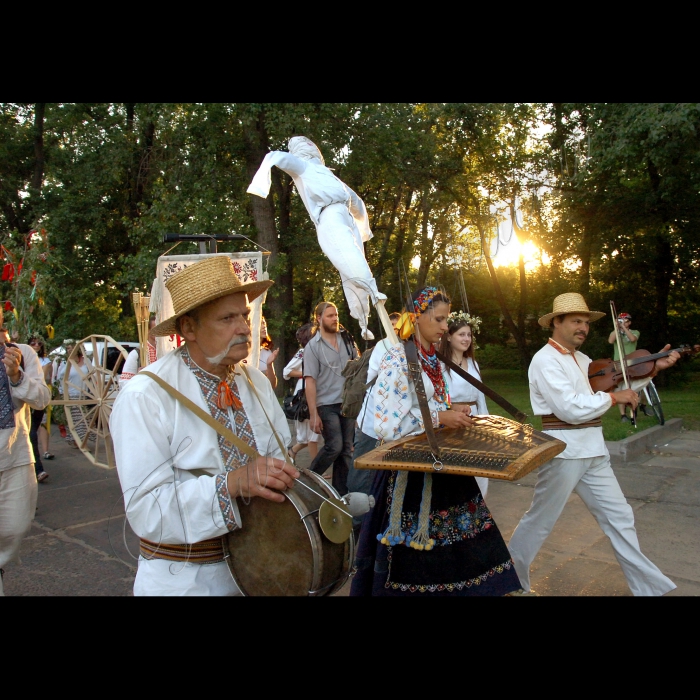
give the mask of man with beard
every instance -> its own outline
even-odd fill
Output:
[[[341,416],[341,408],[344,379],[342,372],[348,361],[359,357],[359,352],[345,330],[341,332],[337,309],[333,303],[324,301],[318,304],[314,313],[315,320],[312,337],[305,349],[304,362],[305,391],[310,415],[310,427],[316,433],[323,435],[324,445],[308,468],[322,475],[333,464],[332,484],[341,496],[347,494],[347,478],[352,462],[352,449],[354,437],[355,419]]]
[[[614,404],[637,405],[639,398],[634,390],[622,390],[615,393],[593,392],[588,379],[589,358],[578,350],[587,337],[590,323],[603,317],[605,313],[590,311],[581,294],[567,293],[555,298],[552,312],[538,319],[540,326],[553,329],[551,339],[534,357],[529,368],[530,399],[534,414],[542,416],[544,432],[566,443],[566,449],[557,457],[540,467],[531,506],[517,526],[508,545],[524,592],[530,593],[530,566],[561,513],[572,491],[576,491],[608,537],[633,595],[663,595],[677,587],[640,551],[632,509],[626,501],[611,466],[603,435],[601,416]],[[657,362],[657,369],[669,368],[680,358],[677,352]]]
[[[151,330],[155,337],[180,334],[186,342],[137,374],[121,388],[109,421],[128,522],[140,539],[140,556],[134,588],[134,595],[240,595],[227,565],[223,536],[243,526],[237,500],[260,497],[281,503],[286,499],[281,492],[292,487],[298,471],[286,462],[272,429],[271,423],[285,450],[290,438],[287,423],[267,377],[256,368],[240,364],[250,353],[249,303],[273,284],[269,281],[241,283],[228,256],[217,256],[193,264],[170,278],[165,284],[173,299],[174,315]]]

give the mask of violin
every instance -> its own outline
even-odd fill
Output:
[[[637,350],[626,356],[626,364],[628,379],[641,379],[655,375],[655,361],[668,356],[674,351],[682,355],[695,354],[699,349],[693,349],[688,344],[673,350],[652,354],[647,350]],[[588,369],[588,376],[593,392],[607,392],[611,390],[624,380],[620,361],[614,361],[610,358],[592,361]],[[700,349],[700,345],[695,347]]]

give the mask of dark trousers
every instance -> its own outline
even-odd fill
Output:
[[[319,474],[323,474],[331,465],[333,466],[332,485],[341,496],[347,494],[347,477],[352,464],[352,452],[355,424],[355,420],[343,417],[340,412],[341,403],[317,407],[317,412],[323,424],[322,435],[324,439],[324,445],[310,465],[309,469]]]
[[[356,469],[354,466],[354,461],[374,449],[378,445],[378,440],[364,433],[358,428],[356,431],[354,440],[353,463],[347,479],[347,483],[349,492],[360,492],[370,495],[376,470],[370,469]]]
[[[46,410],[31,410],[30,440],[34,455],[34,463],[36,476],[37,475],[44,471],[41,459],[41,455],[38,444],[38,430]]]
[[[378,440],[366,434],[358,427],[355,432],[353,458],[353,464],[348,475],[347,484],[348,492],[360,492],[370,495],[372,491],[372,487],[375,475],[378,470],[370,469],[356,469],[354,465],[356,460],[377,447]],[[353,518],[353,527],[355,532],[356,542],[358,538],[363,516]]]

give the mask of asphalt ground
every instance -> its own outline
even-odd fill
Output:
[[[137,540],[126,525],[117,472],[93,466],[79,450],[70,448],[55,430],[49,447],[57,457],[43,465],[51,477],[39,485],[38,507],[32,529],[21,545],[20,559],[6,566],[4,585],[7,596],[131,596],[136,566]],[[700,596],[700,559],[697,554],[700,537],[700,432],[683,431],[680,436],[626,464],[613,466],[619,482],[635,512],[636,526],[642,550],[679,587],[668,596]],[[531,585],[539,596],[625,596],[631,595],[607,538],[578,496],[573,493],[560,519],[532,566]],[[490,481],[487,501],[506,541],[530,504],[537,473],[532,473],[520,482]],[[309,465],[308,450],[299,453],[299,466]],[[347,584],[337,595],[346,596],[350,588]]]

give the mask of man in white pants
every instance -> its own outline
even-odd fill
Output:
[[[36,509],[37,493],[37,484],[34,466],[34,457],[29,435],[31,419],[30,408],[41,410],[48,406],[50,395],[37,354],[27,345],[7,345],[3,340],[0,344],[0,596],[4,595],[2,576],[2,568],[17,555],[23,537],[29,529]],[[0,328],[4,330],[4,316],[0,309]]]
[[[565,442],[567,447],[559,456],[540,467],[531,506],[518,525],[508,545],[524,592],[530,592],[530,566],[561,513],[572,491],[577,492],[610,540],[633,595],[663,595],[677,587],[641,552],[635,528],[632,507],[627,503],[611,467],[609,454],[605,445],[600,417],[615,403],[637,405],[639,395],[630,389],[613,393],[593,392],[588,379],[589,358],[578,350],[589,332],[589,323],[605,316],[600,312],[591,312],[582,296],[573,292],[555,297],[552,312],[539,319],[540,326],[552,329],[552,338],[534,357],[529,368],[530,397],[534,413],[542,416],[544,432]],[[677,361],[679,353],[673,353],[657,363],[657,369],[665,369]]]

